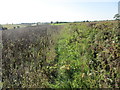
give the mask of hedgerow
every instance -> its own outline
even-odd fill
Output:
[[[94,26],[90,27],[90,25],[87,25],[92,23],[77,23],[73,24],[73,23],[68,25],[62,30],[55,48],[56,52],[57,56],[56,54],[55,64],[54,66],[50,66],[49,69],[50,71],[54,71],[56,75],[53,75],[51,81],[53,81],[54,82],[49,82],[49,86],[53,88],[53,87],[56,88],[117,88],[120,86],[119,83],[119,79],[120,75],[119,71],[120,61],[120,44],[119,40],[120,36],[118,34],[119,29],[117,23],[107,22],[101,22],[103,23],[97,22]]]

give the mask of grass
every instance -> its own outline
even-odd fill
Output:
[[[56,72],[52,79],[51,78],[52,84],[50,81],[49,86],[52,88],[116,88],[114,87],[118,88],[120,86],[119,84],[119,80],[120,74],[118,69],[119,67],[119,60],[120,56],[119,47],[120,43],[118,39],[119,38],[120,38],[117,34],[119,30],[118,27],[117,23],[105,22],[98,22],[93,26],[91,26],[91,23],[81,23],[71,24],[67,25],[65,29],[61,31],[61,35],[60,35],[55,49],[57,54],[54,63],[55,61],[55,66],[50,66],[51,70],[49,71],[53,71]]]
[[[14,29],[14,27],[17,28],[17,27],[24,28],[22,27],[27,27],[27,25],[17,24],[3,24],[2,26],[7,28],[8,29]]]

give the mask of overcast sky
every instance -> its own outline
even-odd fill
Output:
[[[118,1],[120,0],[0,0],[0,24],[12,23],[16,23],[37,22],[42,22],[59,21],[75,21],[92,20],[109,20],[113,19],[114,16],[117,12],[118,14]]]

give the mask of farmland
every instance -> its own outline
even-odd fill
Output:
[[[1,26],[8,28],[6,29],[10,29],[21,28],[29,26],[30,25],[18,24],[4,24]]]
[[[118,21],[103,21],[99,22],[89,22],[69,23],[61,25],[45,25],[31,26],[23,28],[19,28],[15,30],[8,30],[2,31],[2,41],[3,45],[2,54],[2,80],[3,88],[40,88],[119,88],[120,84],[120,74],[119,70],[120,64],[120,30]]]

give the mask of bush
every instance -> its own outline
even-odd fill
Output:
[[[78,24],[71,24],[67,26],[66,27],[64,30],[62,30],[61,34],[55,49],[57,54],[57,56],[55,60],[56,61],[55,66],[50,66],[50,71],[52,71],[56,72],[56,75],[53,76],[51,80],[55,82],[49,82],[49,86],[51,87],[58,88],[117,88],[120,86],[119,83],[119,78],[120,74],[118,71],[119,66],[120,64],[120,60],[119,62],[120,56],[119,57],[120,51],[118,38],[120,37],[117,34],[118,29],[117,28],[117,23],[115,24],[108,22],[102,22],[104,23],[96,22],[98,23],[94,25],[106,26],[104,28],[88,27],[88,24],[82,23],[83,24],[76,23]]]

